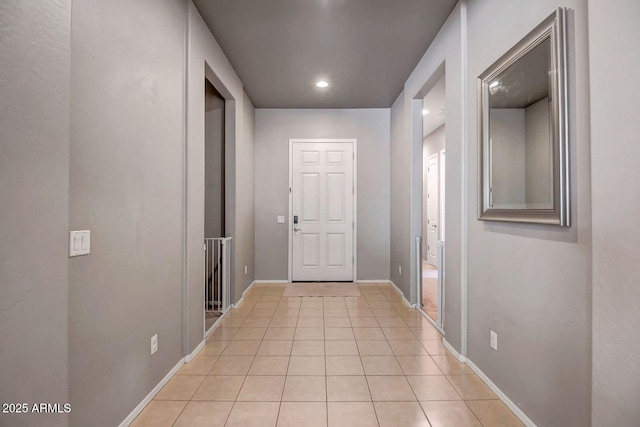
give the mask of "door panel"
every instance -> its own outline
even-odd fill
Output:
[[[353,281],[353,206],[354,202],[353,177],[354,164],[353,153],[353,143],[317,142],[297,142],[292,144],[292,210],[291,216],[298,216],[299,220],[297,224],[291,224],[293,232],[292,280],[297,281]]]
[[[328,173],[327,176],[327,223],[345,223],[345,177],[344,173]]]
[[[303,173],[301,176],[301,201],[302,213],[301,217],[304,222],[319,222],[320,215],[319,211],[320,201],[320,191],[319,174],[315,173]]]
[[[305,150],[301,153],[300,161],[302,165],[319,165],[320,163],[320,155],[319,151],[315,151]]]
[[[346,250],[345,245],[345,237],[343,233],[327,233],[327,268],[345,268],[345,254]]]
[[[302,253],[301,268],[318,268],[320,265],[320,250],[319,245],[320,239],[318,233],[301,233],[300,237],[301,241]]]
[[[344,154],[346,154],[342,151],[327,151],[327,165],[344,165],[345,163],[345,159]]]

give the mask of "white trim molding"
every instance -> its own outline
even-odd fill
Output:
[[[445,348],[459,361],[468,365],[471,370],[495,393],[498,397],[522,422],[527,427],[537,427],[535,423],[512,401],[508,398],[506,394],[499,389],[489,378],[486,374],[479,369],[472,361],[465,356],[460,354],[444,337],[442,341]]]
[[[366,283],[375,284],[389,284],[391,280],[387,279],[379,279],[377,280],[357,280],[353,283],[357,283],[368,284]]]
[[[463,363],[467,363],[467,358],[459,353],[444,337],[442,341],[445,348],[459,361]]]
[[[468,198],[469,194],[468,181],[468,174],[469,118],[467,113],[469,104],[468,99],[468,85],[467,60],[468,56],[467,45],[467,0],[462,0],[460,4],[461,67],[462,105],[462,134],[461,143],[462,147],[461,206],[462,213],[461,218],[460,240],[461,248],[460,254],[461,282],[461,352],[465,357],[468,353],[467,347],[468,335],[468,241],[468,230],[467,226],[468,216]]]
[[[206,340],[211,334],[219,325],[223,320],[233,306],[231,306],[217,319],[216,320],[209,329],[205,331],[205,335],[204,340]],[[190,360],[186,360],[186,362],[190,362]]]
[[[442,328],[438,326],[436,322],[432,319],[419,307],[418,308],[418,304],[415,304],[415,307],[417,310],[422,316],[424,318],[436,329],[444,336],[445,332]]]
[[[403,303],[408,307],[411,308],[415,309],[417,308],[417,304],[411,304],[406,298],[404,294],[397,286],[393,281],[389,280],[386,282],[389,283],[394,289],[402,298]]]
[[[286,284],[291,283],[290,281],[286,280],[255,280],[252,284],[247,290],[252,286],[255,284]]]
[[[207,339],[203,339],[199,345],[189,354],[185,356],[184,361],[185,363],[189,363],[195,359],[199,352],[203,349]],[[223,317],[221,316],[214,324],[214,325],[218,323],[218,321]],[[209,331],[213,331],[214,327],[212,327]],[[208,331],[207,335],[210,333]]]
[[[232,304],[231,304],[230,308],[237,308],[241,306],[243,302],[245,296],[257,283],[261,283],[261,281],[254,280],[243,292],[241,297],[236,303]],[[218,322],[212,326],[211,330],[213,330],[213,326],[214,328]],[[227,314],[225,312],[223,316]]]
[[[535,423],[512,401],[507,397],[505,393],[500,390],[472,361],[466,358],[466,363],[477,375],[481,379],[485,382],[485,383],[499,398],[522,422],[526,427],[537,427]]]
[[[134,420],[144,409],[167,383],[177,372],[184,363],[185,359],[183,358],[178,361],[178,362],[169,372],[152,390],[134,409],[120,424],[119,427],[126,427],[130,425]]]

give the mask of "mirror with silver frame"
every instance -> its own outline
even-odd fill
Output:
[[[567,53],[566,28],[566,10],[561,8],[543,22],[496,62],[479,77],[480,169],[480,181],[479,220],[486,220],[550,224],[565,226],[570,226],[569,195],[566,57]]]

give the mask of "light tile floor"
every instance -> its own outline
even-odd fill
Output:
[[[425,260],[422,260],[422,309],[432,320],[437,321],[438,313],[438,277],[439,271]]]
[[[352,427],[367,426],[413,427],[522,426],[521,422],[469,368],[452,357],[442,345],[440,334],[415,310],[407,308],[392,287],[386,284],[359,284],[362,297],[282,297],[286,284],[259,284],[246,295],[240,308],[231,310],[207,340],[205,347],[191,363],[184,365],[134,421],[132,427],[190,426],[294,427]]]

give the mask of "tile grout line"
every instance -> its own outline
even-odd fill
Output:
[[[400,368],[400,369],[403,374],[402,376],[408,384],[411,391],[413,395],[416,400],[415,401],[419,406],[427,421],[430,426],[431,424],[422,407],[413,388],[407,378],[406,373],[399,361],[397,357],[398,356],[389,342],[389,340],[383,330],[383,334],[385,337],[385,341],[391,350],[394,359]],[[394,306],[394,310],[397,314],[402,320],[402,317],[398,311]],[[376,417],[378,417],[375,401],[373,405],[376,413]],[[403,323],[408,327],[406,323],[403,318]],[[387,301],[390,301],[386,295],[385,294],[385,298],[387,298]],[[378,422],[379,424],[379,417]]]
[[[254,355],[251,363],[245,375],[242,383],[234,400],[233,404],[226,421],[224,425],[228,423],[234,408],[235,408],[239,398],[240,394],[248,376],[256,356]],[[238,332],[237,330],[236,332],[231,338],[231,340],[228,345],[233,341],[233,339]],[[243,324],[249,318],[248,315],[242,323]],[[252,310],[256,303],[254,303],[251,310]],[[264,295],[264,290],[263,292],[260,296]],[[258,346],[258,347],[262,344],[259,344]],[[259,341],[262,343],[262,340]],[[266,335],[266,330],[265,333]],[[256,352],[257,354],[257,349]]]
[[[368,376],[366,375],[366,371],[364,371],[364,363],[363,365],[363,371],[365,375],[365,380],[367,383],[367,385],[371,399],[371,405],[372,405],[378,426],[380,426],[380,421],[376,407],[374,400],[373,402],[373,397],[371,392],[371,388],[368,380]],[[371,307],[369,305],[369,301],[365,299],[365,300],[371,311]],[[361,364],[362,362],[362,356],[360,356]],[[376,317],[375,317],[374,317],[378,323],[379,323]],[[384,331],[383,334],[384,336]],[[375,312],[374,315],[375,316]]]
[[[180,417],[184,412],[186,408],[189,404],[191,400],[189,400],[182,409],[178,415],[175,420],[171,425],[172,427],[177,423],[180,418]]]
[[[329,423],[329,405],[328,384],[327,365],[326,342],[326,332],[325,334],[325,339],[323,343],[323,350],[325,365],[325,374],[324,378],[325,386],[325,397],[326,417],[326,423],[327,427]],[[324,317],[324,299],[323,302],[323,326],[325,326]]]

